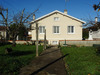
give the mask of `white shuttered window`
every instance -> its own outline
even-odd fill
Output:
[[[39,33],[44,33],[45,29],[45,26],[39,26]]]
[[[68,28],[68,33],[74,33],[74,26],[68,26],[68,27],[67,30]]]
[[[53,26],[53,33],[59,33],[59,26]]]

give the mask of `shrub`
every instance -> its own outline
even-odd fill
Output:
[[[97,47],[96,53],[99,55],[100,55],[100,47]]]

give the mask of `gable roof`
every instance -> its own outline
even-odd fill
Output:
[[[41,19],[42,19],[46,17],[55,13],[59,13],[67,17],[71,18],[80,22],[84,24],[86,23],[86,22],[74,17],[64,13],[57,10],[54,11],[41,17],[36,19],[37,20],[30,22],[33,23],[40,20]]]
[[[6,27],[4,26],[0,26],[0,31],[5,31],[6,29]]]

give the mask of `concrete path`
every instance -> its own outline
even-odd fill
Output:
[[[21,67],[20,74],[18,75],[67,75],[66,70],[64,64],[64,62],[62,58],[68,55],[62,56],[63,55],[59,52],[61,51],[56,47],[51,47],[53,48],[50,48],[44,51],[40,56],[36,58],[28,65],[22,68]]]

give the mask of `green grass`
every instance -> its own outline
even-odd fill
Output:
[[[61,52],[64,54],[68,54],[66,53],[70,54],[64,58],[66,64],[64,64],[68,67],[66,67],[68,72],[72,74],[70,75],[89,75],[87,74],[96,75],[100,75],[100,55],[99,57],[96,53],[96,49],[93,47],[61,47]]]
[[[31,60],[35,58],[35,56],[36,50],[35,52],[36,48],[36,47],[32,45],[16,45],[16,47],[12,47],[11,45],[6,45],[4,46],[0,46],[0,75],[18,75],[18,73],[21,67],[22,67],[28,64]],[[8,48],[6,47],[10,48],[11,47],[13,51],[13,52],[9,54],[5,54],[5,48]],[[39,54],[42,52],[43,48],[42,46],[39,46]]]

